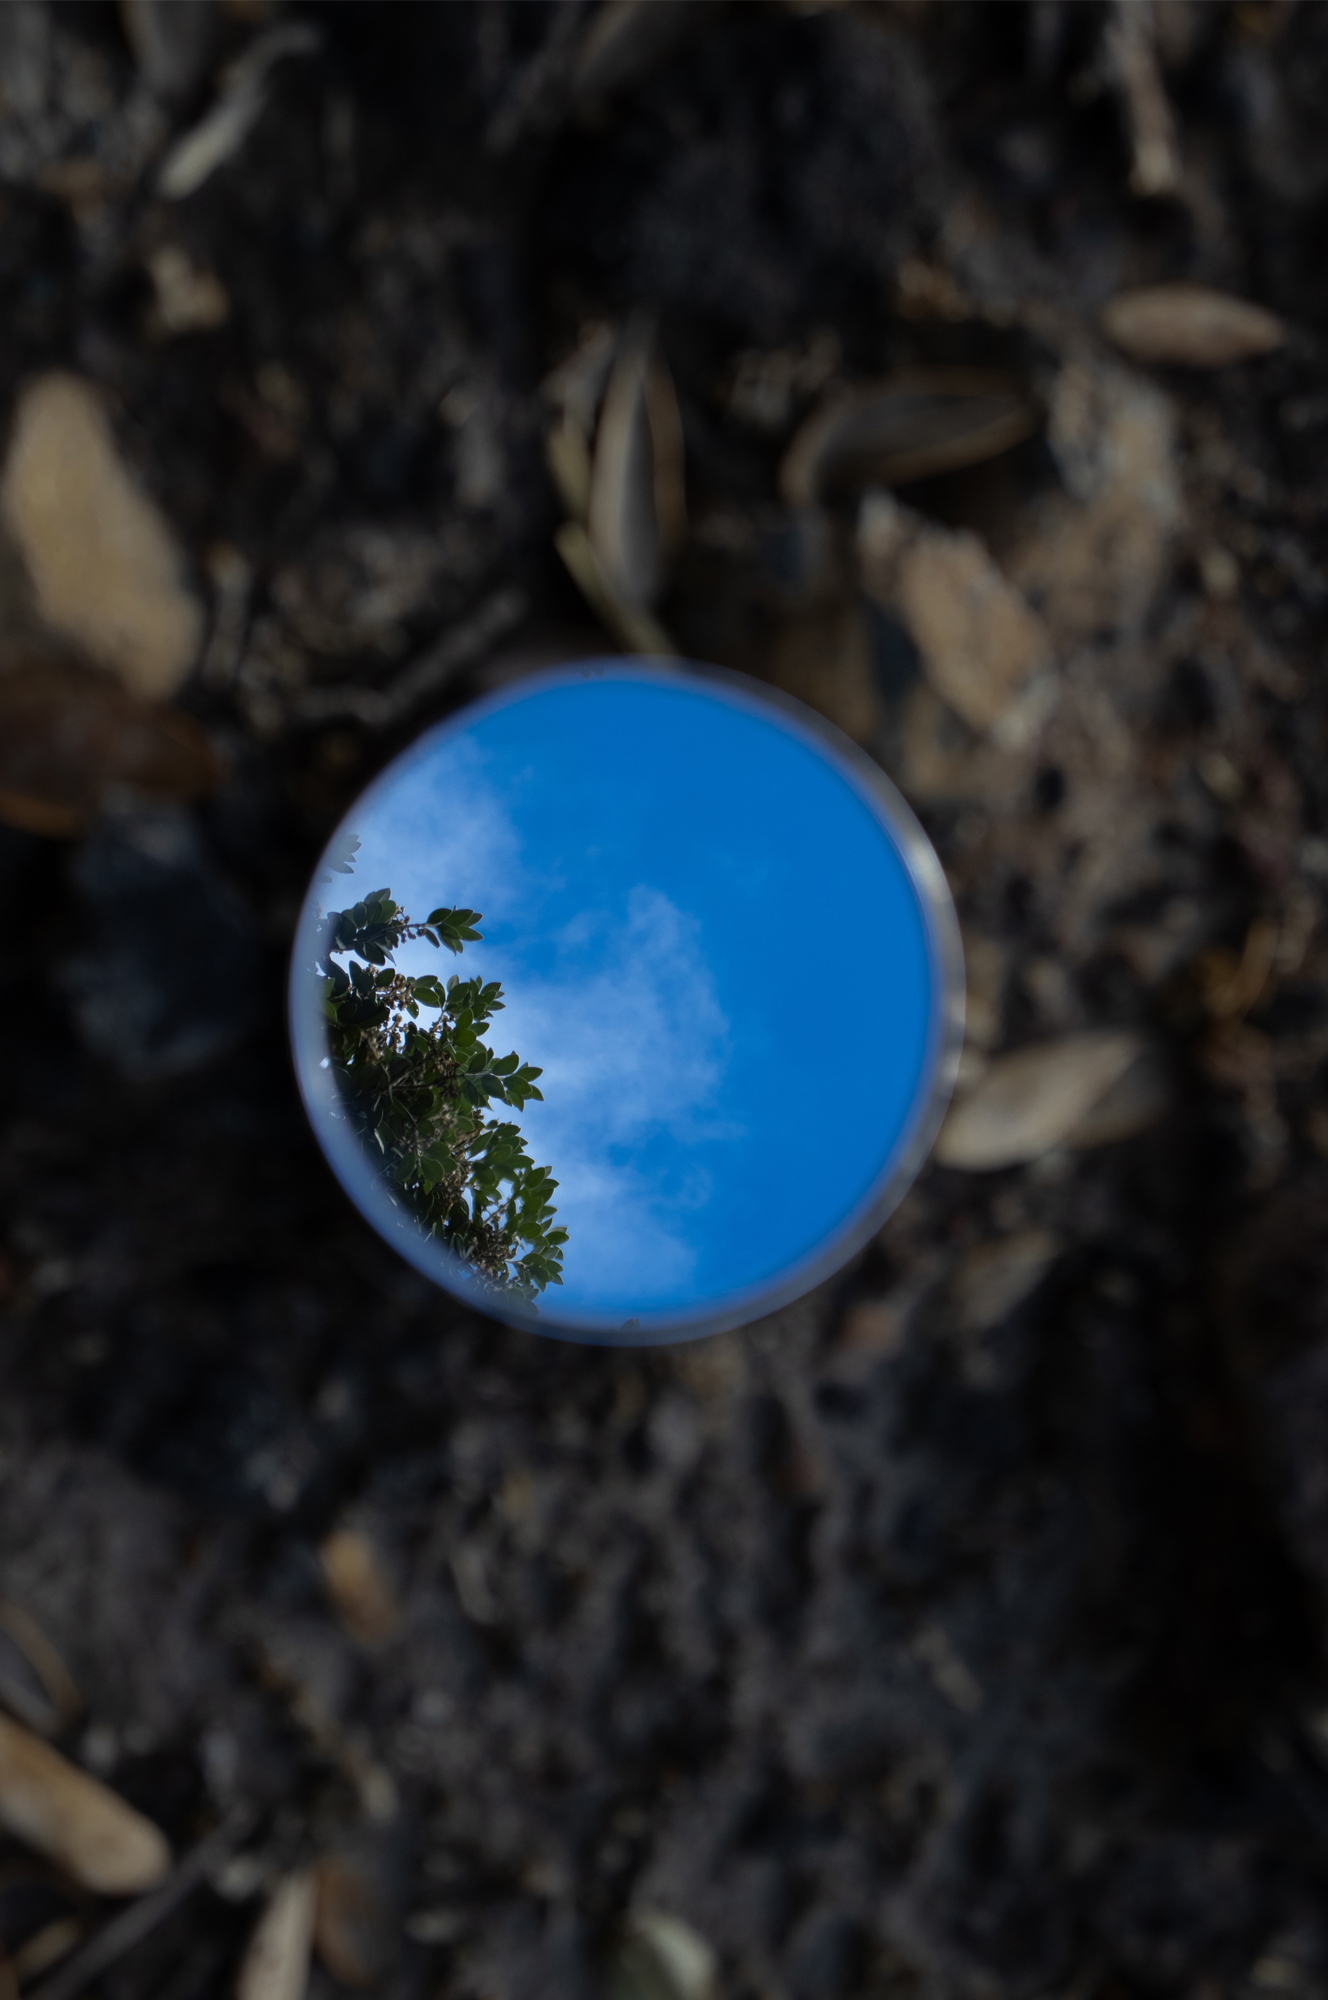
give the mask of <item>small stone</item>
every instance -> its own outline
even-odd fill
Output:
[[[159,246],[148,258],[147,267],[154,287],[157,328],[167,336],[210,330],[224,324],[230,313],[230,298],[225,288],[213,272],[195,266],[178,245]]]
[[[979,1172],[1032,1161],[1061,1145],[1073,1142],[1072,1134],[1132,1065],[1145,1047],[1141,1037],[1130,1031],[1098,1031],[1071,1035],[1009,1053],[992,1061],[971,1092],[953,1105],[936,1143],[935,1157],[939,1164]]]
[[[1261,357],[1282,347],[1288,338],[1285,323],[1266,310],[1226,293],[1196,284],[1178,283],[1134,289],[1117,295],[1102,312],[1102,328],[1117,347],[1134,361],[1209,369],[1219,369]]]
[[[352,1638],[368,1646],[386,1643],[400,1628],[401,1612],[395,1595],[382,1570],[379,1556],[370,1538],[359,1530],[347,1527],[336,1530],[324,1540],[319,1551],[328,1592],[340,1621]]]
[[[0,487],[0,509],[31,577],[38,614],[51,629],[81,646],[95,661],[114,670],[132,691],[151,700],[171,696],[185,680],[199,650],[203,622],[198,603],[182,581],[180,555],[163,516],[121,459],[101,401],[92,385],[73,375],[52,372],[30,383],[19,399]]]

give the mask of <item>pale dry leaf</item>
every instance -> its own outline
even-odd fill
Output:
[[[1061,1253],[1061,1240],[1046,1230],[1031,1229],[975,1248],[966,1254],[948,1287],[948,1301],[959,1331],[966,1336],[979,1335],[1003,1320],[1036,1289]]]
[[[1085,1150],[1131,1138],[1159,1123],[1169,1109],[1173,1098],[1172,1076],[1158,1049],[1146,1046],[1113,1084],[1068,1133],[1064,1144],[1075,1150]]]
[[[155,291],[155,329],[168,336],[215,329],[226,321],[230,312],[230,300],[225,288],[213,272],[195,266],[178,244],[158,246],[147,258],[147,267]]]
[[[622,1927],[609,1965],[610,2000],[714,2000],[718,1957],[709,1942],[687,1922],[659,1909],[643,1908],[631,1913]]]
[[[187,98],[205,78],[220,35],[222,10],[219,0],[120,0],[120,16],[141,75],[153,94],[171,101]]]
[[[1174,119],[1158,65],[1156,45],[1155,0],[1115,0],[1104,28],[1104,52],[1122,100],[1131,146],[1130,188],[1138,195],[1155,197],[1175,193],[1181,182],[1181,166]]]
[[[236,2000],[302,2000],[307,1986],[315,1919],[317,1889],[314,1870],[305,1870],[283,1879],[273,1892],[249,1940],[237,1977]]]
[[[963,937],[963,949],[966,992],[965,1015],[965,1043],[985,1051],[994,1048],[1001,1039],[1003,1022],[1002,1001],[1007,962],[1007,951],[997,940],[965,930]]]
[[[80,834],[108,799],[122,790],[157,800],[187,800],[215,790],[224,767],[200,725],[178,710],[141,701],[107,674],[32,647],[22,647],[0,658],[0,823],[49,837],[66,838]]]
[[[198,653],[202,632],[201,608],[183,581],[180,553],[164,517],[120,457],[101,399],[90,382],[58,371],[32,380],[20,395],[0,487],[0,507],[33,584],[38,614],[50,628],[80,645],[92,658],[115,671],[134,692],[153,700],[172,695],[185,679]]]
[[[639,332],[625,338],[608,381],[596,431],[586,514],[587,531],[601,570],[616,599],[636,609],[648,609],[661,594],[671,557],[686,530],[681,423],[671,379],[647,334]]]
[[[764,677],[774,686],[817,711],[855,741],[870,742],[881,721],[880,701],[872,671],[870,632],[861,604],[853,598],[817,601],[802,610],[790,610],[773,621],[763,649],[761,664]]]
[[[1015,587],[1008,582],[978,536],[928,524],[885,494],[868,495],[861,510],[859,545],[864,589],[886,608],[896,612],[913,637],[930,683],[971,729],[984,734],[1001,722],[1024,685],[1051,663],[1051,643],[1045,627]]]
[[[1138,1033],[1123,1031],[1089,1031],[1030,1046],[992,1060],[970,1092],[953,1104],[936,1143],[934,1156],[939,1164],[971,1171],[989,1170],[1033,1161],[1054,1147],[1069,1142],[1072,1133],[1123,1076],[1145,1048]]]
[[[780,467],[780,491],[787,504],[802,508],[822,499],[859,492],[873,485],[890,486],[980,463],[1005,451],[1032,434],[1040,420],[1034,402],[1017,382],[1001,374],[963,369],[906,370],[878,382],[832,394],[797,432]]]
[[[316,1867],[317,1888],[314,1947],[322,1963],[340,1984],[361,1989],[375,1984],[388,1972],[396,1955],[397,1929],[395,1914],[383,1892],[378,1872],[361,1858],[345,1854],[323,1855]]]
[[[617,337],[611,324],[601,319],[585,323],[572,351],[544,377],[541,383],[541,396],[562,414],[565,420],[579,430],[587,442],[593,433],[596,418],[617,348]]]
[[[88,1927],[86,1918],[74,1915],[54,1919],[29,1936],[13,1955],[13,1968],[21,1984],[27,1985],[65,1958],[82,1942]]]
[[[1229,294],[1197,284],[1175,283],[1134,289],[1118,294],[1105,308],[1100,319],[1105,333],[1122,352],[1136,362],[1185,366],[1198,369],[1220,369],[1255,359],[1281,348],[1289,337],[1285,323],[1265,309]]]
[[[603,572],[588,533],[578,524],[569,520],[555,532],[555,548],[591,608],[613,634],[634,653],[655,657],[673,657],[678,650],[666,631],[648,610],[619,599]]]
[[[0,1633],[21,1659],[27,1671],[20,1676],[5,1672],[0,1648],[0,1700],[19,1720],[43,1735],[55,1735],[77,1717],[82,1707],[80,1693],[61,1656],[34,1619],[20,1606],[0,1597]]]
[[[975,1715],[984,1704],[985,1694],[981,1684],[959,1655],[948,1635],[939,1624],[929,1623],[920,1628],[913,1641],[913,1651],[927,1668],[934,1684],[947,1701],[964,1715]]]
[[[100,1895],[135,1895],[151,1887],[165,1875],[171,1863],[170,1846],[159,1829],[105,1786],[82,1771],[22,1726],[0,1715],[0,1827],[62,1867],[78,1885]]]
[[[312,53],[322,45],[318,31],[307,24],[293,23],[271,29],[256,40],[223,74],[218,99],[211,109],[170,148],[158,176],[158,190],[167,200],[183,200],[197,191],[228,159],[238,152],[266,107],[270,71],[278,61],[290,56]]]
[[[702,13],[696,0],[606,0],[590,21],[578,51],[569,90],[571,104],[580,111],[602,105],[619,92],[632,88],[664,61]]]
[[[401,1611],[394,1592],[383,1571],[380,1558],[370,1538],[359,1530],[343,1526],[328,1536],[320,1546],[320,1557],[328,1592],[340,1621],[351,1637],[367,1645],[383,1644],[400,1629]]]
[[[1137,630],[1170,572],[1184,519],[1184,503],[1176,462],[1176,425],[1173,404],[1153,383],[1117,365],[1085,360],[1070,362],[1058,374],[1050,400],[1047,440],[1067,490],[1049,494],[1027,509],[1001,559],[1006,574],[1041,616],[1059,649],[1105,633]]]

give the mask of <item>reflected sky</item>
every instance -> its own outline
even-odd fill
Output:
[[[770,1279],[833,1234],[882,1174],[910,1116],[925,1061],[932,1002],[925,932],[914,889],[885,828],[840,769],[781,719],[702,687],[613,668],[597,676],[542,685],[425,738],[382,778],[345,824],[363,843],[344,900],[385,885],[415,918],[442,902],[481,910],[484,939],[455,960],[418,940],[396,954],[400,969],[501,979],[507,1004],[488,1036],[496,1051],[542,1066],[544,1099],[519,1114],[534,1157],[558,1177],[558,1221],[568,1228],[563,1289],[547,1294],[541,1309],[631,1314],[687,1309]]]

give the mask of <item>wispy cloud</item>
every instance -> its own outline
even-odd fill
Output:
[[[642,1310],[684,1298],[699,1254],[695,1229],[710,1192],[711,1172],[697,1160],[697,1142],[741,1139],[722,1102],[730,1036],[696,920],[646,881],[579,912],[550,938],[535,919],[552,883],[525,849],[510,811],[485,777],[481,754],[464,739],[410,773],[354,826],[363,844],[346,892],[384,885],[417,918],[438,902],[478,902],[506,940],[469,948],[459,969],[502,980],[507,1009],[492,1022],[493,1046],[541,1066],[544,1103],[531,1103],[519,1117],[536,1157],[558,1177],[558,1220],[569,1229],[562,1303],[612,1310],[627,1296]],[[418,942],[398,955],[404,970],[442,970],[430,946]]]

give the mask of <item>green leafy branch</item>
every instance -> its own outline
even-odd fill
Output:
[[[565,1228],[555,1226],[551,1170],[534,1165],[518,1125],[485,1114],[495,1101],[519,1111],[532,1099],[540,1101],[539,1068],[522,1063],[515,1051],[501,1058],[482,1040],[492,1018],[504,1005],[499,983],[400,973],[392,956],[409,939],[422,938],[457,955],[481,937],[478,911],[440,906],[421,923],[410,920],[387,888],[374,891],[346,910],[328,912],[319,923],[318,958],[331,1064],[343,1111],[397,1198],[425,1230],[448,1248],[474,1279],[532,1301],[548,1284],[561,1284]]]

